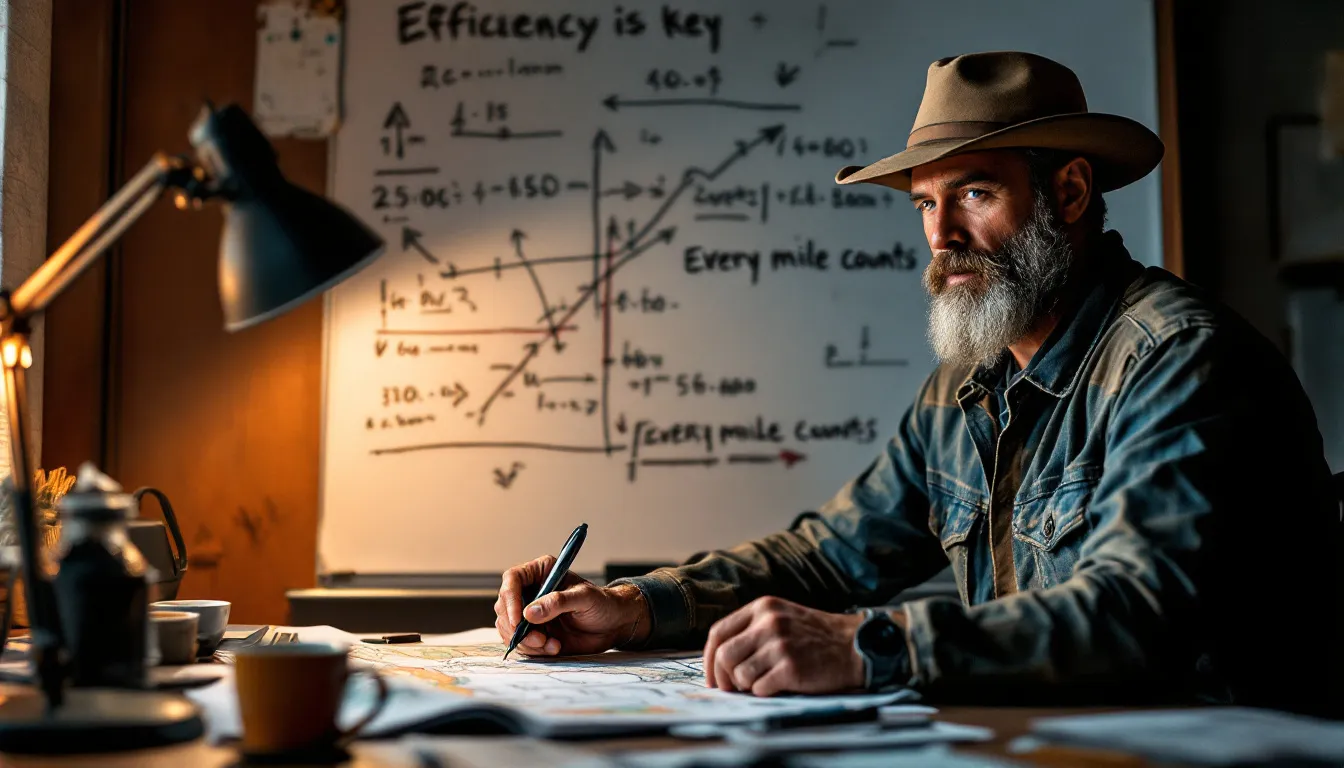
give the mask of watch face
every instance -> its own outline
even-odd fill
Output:
[[[860,647],[869,652],[884,656],[893,655],[904,649],[904,640],[901,630],[896,624],[886,617],[879,617],[865,623],[861,628],[858,640]]]

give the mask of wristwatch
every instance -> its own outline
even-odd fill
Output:
[[[854,641],[854,648],[863,660],[864,668],[864,688],[870,690],[880,689],[895,684],[905,685],[911,674],[909,656],[904,630],[894,622],[886,611],[872,608],[866,608],[861,611],[865,618],[857,630]]]

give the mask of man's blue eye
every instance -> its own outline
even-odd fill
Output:
[[[965,194],[969,197],[974,195],[978,196],[982,196],[985,194],[983,190],[975,189],[968,189]]]

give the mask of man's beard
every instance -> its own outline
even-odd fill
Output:
[[[1073,261],[1073,253],[1058,218],[1045,195],[1037,193],[1032,214],[1023,227],[1003,242],[998,251],[990,252],[965,249],[939,251],[924,272],[924,284],[932,297],[928,337],[935,352],[942,361],[953,364],[992,365],[1009,345],[1026,336],[1041,317],[1053,310]],[[972,274],[971,278],[956,285],[947,285],[948,276],[960,273]]]

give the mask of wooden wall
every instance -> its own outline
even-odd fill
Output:
[[[286,619],[285,589],[314,585],[320,412],[321,303],[314,301],[279,319],[238,334],[225,334],[216,291],[216,258],[221,218],[217,210],[184,214],[163,201],[132,229],[104,270],[94,271],[53,309],[48,326],[48,372],[44,466],[73,466],[87,458],[101,458],[107,470],[129,488],[152,484],[166,491],[182,523],[192,564],[180,596],[231,599],[237,622],[280,622]],[[251,108],[256,28],[255,0],[55,0],[50,243],[53,248],[111,191],[105,180],[125,181],[157,150],[187,151],[186,131],[206,99]],[[275,141],[283,171],[295,182],[320,192],[326,183],[326,142]]]

